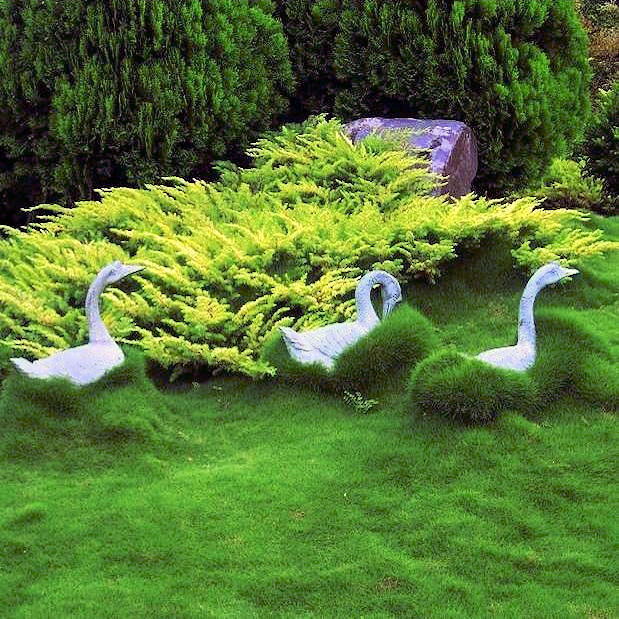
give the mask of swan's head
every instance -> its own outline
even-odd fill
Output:
[[[539,268],[533,276],[539,284],[540,288],[557,282],[569,276],[575,275],[579,273],[579,270],[563,267],[557,262],[551,262]]]
[[[135,265],[125,264],[119,261],[115,261],[103,269],[106,271],[106,283],[115,283],[131,274],[138,272],[144,269],[146,267],[139,265]]]
[[[383,310],[383,318],[392,312],[398,303],[402,301],[402,296],[400,284],[398,282],[394,277],[386,273],[385,274],[386,276],[380,282],[382,285],[381,294],[382,292]]]

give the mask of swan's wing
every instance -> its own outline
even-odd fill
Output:
[[[358,340],[367,331],[357,323],[338,323],[309,331],[298,333],[286,327],[280,328],[289,352],[294,358],[303,363],[318,362],[328,368],[332,366],[335,358],[346,348]]]
[[[510,346],[487,350],[477,355],[476,358],[496,367],[520,371],[524,371],[531,367],[535,360],[535,351],[532,347],[526,346]]]
[[[124,355],[119,347],[115,345],[89,344],[61,351],[33,362],[28,365],[22,364],[16,366],[29,376],[39,378],[48,378],[57,377],[66,378],[76,384],[83,385],[94,381],[101,377],[105,372],[119,364],[124,360]]]

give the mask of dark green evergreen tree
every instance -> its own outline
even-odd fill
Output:
[[[332,65],[327,57],[311,65],[323,74],[309,73],[310,60],[292,57],[301,90],[312,84],[336,95],[331,109],[328,97],[322,111],[332,112],[346,120],[366,115],[405,116],[460,119],[473,127],[481,153],[476,189],[496,193],[521,186],[542,173],[552,157],[563,152],[581,137],[590,109],[588,90],[591,72],[587,60],[587,38],[570,0],[338,0],[338,16],[328,12],[324,22],[316,21],[324,12],[314,10],[322,3],[310,0],[280,1],[289,15],[307,5],[305,17],[297,16],[291,36],[296,45],[305,25],[304,40],[311,40],[324,29],[332,44]]]
[[[338,21],[341,15],[342,0],[278,0],[276,14],[283,24],[290,50],[290,56],[298,87],[292,99],[289,120],[302,121],[309,115],[332,111],[338,89],[333,56],[335,38],[339,30]]]
[[[212,160],[241,150],[285,110],[292,82],[287,44],[280,24],[272,15],[272,3],[262,0],[66,0],[0,0],[0,107],[0,203],[4,205],[0,217],[11,218],[17,208],[45,201],[72,201],[91,197],[96,187],[157,182],[162,175],[190,177],[206,174]]]
[[[583,151],[588,160],[587,166],[591,173],[604,179],[605,189],[616,198],[619,196],[619,81],[613,84],[609,90],[599,92],[596,112],[586,134],[586,138],[583,144]]]

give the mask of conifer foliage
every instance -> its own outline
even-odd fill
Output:
[[[5,204],[2,220],[11,220],[18,208],[40,202],[91,198],[94,188],[156,181],[161,175],[202,176],[211,160],[245,147],[285,109],[292,78],[286,41],[280,23],[273,17],[270,3],[247,0],[97,0],[86,2],[82,0],[0,0],[0,107],[0,202]]]
[[[332,111],[343,120],[364,116],[405,116],[458,119],[472,126],[479,144],[480,164],[476,188],[497,194],[502,190],[521,186],[541,173],[552,158],[581,136],[590,107],[588,91],[590,76],[586,36],[570,0],[279,0],[280,9],[287,17],[284,23],[291,45],[293,62],[300,90],[323,88],[322,99],[317,93],[307,101],[314,113],[317,101],[327,106],[333,101]],[[331,51],[318,62],[310,55],[327,48]]]
[[[534,198],[523,198],[506,202],[468,195],[452,203],[444,196],[428,196],[427,161],[403,151],[395,143],[377,138],[353,144],[336,120],[316,119],[302,128],[260,140],[250,152],[256,163],[255,169],[225,168],[218,183],[173,180],[170,186],[149,186],[145,189],[116,188],[102,191],[102,201],[84,201],[71,208],[46,206],[46,219],[23,230],[7,229],[0,250],[0,374],[12,356],[41,358],[56,350],[83,343],[88,338],[83,299],[95,273],[108,262],[117,259],[146,266],[142,273],[103,291],[102,316],[114,339],[140,347],[148,358],[178,374],[205,367],[257,376],[273,373],[274,367],[259,357],[265,339],[280,325],[304,330],[356,318],[354,293],[359,277],[369,269],[386,269],[404,285],[418,278],[437,280],[465,248],[477,247],[489,237],[506,238],[516,264],[531,270],[550,260],[561,258],[569,263],[617,246],[600,238],[601,232],[577,228],[576,222],[587,219],[580,211],[544,210]],[[348,362],[348,374],[354,375],[354,366]]]

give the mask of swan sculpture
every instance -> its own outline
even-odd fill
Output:
[[[101,269],[90,286],[86,297],[85,308],[89,331],[89,344],[61,351],[39,360],[32,362],[22,358],[11,358],[12,362],[21,373],[33,378],[49,378],[56,377],[65,378],[77,385],[85,385],[96,381],[111,369],[123,363],[124,354],[118,345],[113,341],[100,316],[99,301],[100,296],[106,286],[143,269],[143,266],[124,264],[117,260]]]
[[[521,298],[519,309],[518,336],[517,345],[493,349],[478,354],[476,358],[497,367],[519,371],[524,371],[533,366],[536,358],[536,336],[533,307],[537,294],[545,287],[566,277],[578,274],[579,270],[561,267],[558,262],[551,262],[541,267],[532,275],[525,288]]]
[[[299,333],[288,327],[280,327],[283,339],[291,357],[304,364],[313,363],[318,363],[331,370],[336,357],[344,350],[370,331],[380,322],[371,301],[370,294],[375,283],[381,286],[383,318],[390,313],[402,298],[400,286],[396,279],[385,271],[375,270],[366,274],[360,279],[356,289],[355,296],[357,312],[357,320],[353,322],[338,323]]]

